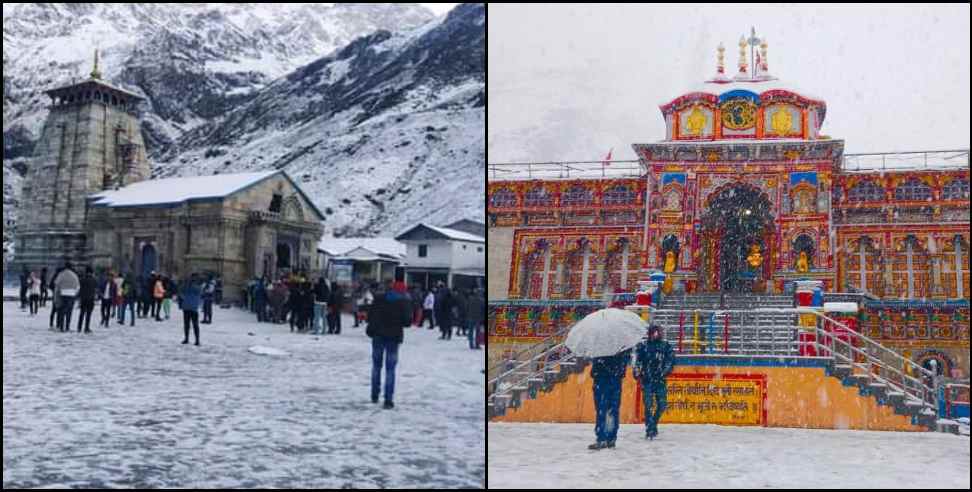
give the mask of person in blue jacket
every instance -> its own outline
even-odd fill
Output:
[[[630,349],[611,356],[593,358],[591,370],[596,417],[595,431],[597,440],[594,444],[589,445],[587,449],[598,450],[604,448],[614,448],[619,426],[619,411],[622,383],[631,355]]]
[[[671,345],[662,339],[662,331],[658,325],[650,325],[648,332],[648,340],[642,341],[636,348],[636,359],[633,372],[636,379],[641,384],[645,414],[646,439],[652,439],[658,435],[657,424],[667,406],[667,388],[666,377],[671,373],[674,363],[674,354]]]
[[[179,292],[179,305],[184,314],[184,331],[185,335],[182,344],[189,344],[189,339],[190,323],[193,326],[195,338],[195,345],[199,346],[199,308],[201,303],[202,291],[202,286],[198,276],[195,272]]]

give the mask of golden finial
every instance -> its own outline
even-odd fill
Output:
[[[92,71],[90,75],[92,79],[101,79],[101,73],[99,70],[99,50],[96,48],[94,58],[94,66]]]
[[[717,64],[717,73],[722,74],[724,73],[724,51],[725,49],[721,41],[717,49],[718,53],[717,58],[718,63]]]
[[[744,36],[741,36],[739,42],[740,53],[739,62],[739,72],[743,73],[747,72],[747,68],[746,49],[746,41]]]
[[[760,47],[761,48],[762,70],[764,73],[768,73],[768,69],[767,50],[768,44],[764,36],[762,40]]]

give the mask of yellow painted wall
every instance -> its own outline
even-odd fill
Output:
[[[914,431],[927,431],[925,427],[910,425],[910,418],[895,414],[891,406],[878,405],[874,396],[860,396],[856,387],[844,387],[837,378],[827,376],[823,368],[768,367],[676,366],[676,373],[762,374],[766,376],[766,392],[767,426],[774,427]],[[508,408],[506,415],[493,419],[500,422],[531,422],[594,423],[595,415],[592,390],[592,380],[589,366],[584,373],[572,375],[548,393],[539,393],[536,400],[525,400],[519,409]],[[637,384],[629,369],[623,382],[620,418],[622,423],[642,423],[637,419],[635,399]],[[663,415],[661,423],[667,422]]]

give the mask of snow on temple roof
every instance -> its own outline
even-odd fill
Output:
[[[276,174],[282,171],[256,173],[226,174],[207,176],[172,178],[137,182],[116,190],[107,191],[92,195],[89,198],[94,206],[122,207],[133,206],[146,206],[180,204],[192,200],[223,198]]]

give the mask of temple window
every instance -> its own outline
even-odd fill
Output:
[[[564,194],[562,198],[562,205],[567,206],[577,206],[590,205],[593,201],[593,197],[589,190],[584,187],[579,185],[575,185],[568,189]]]
[[[540,186],[532,189],[525,194],[525,206],[552,206],[552,197],[544,187]]]
[[[945,199],[950,199],[969,200],[969,182],[964,179],[953,179],[943,187],[942,198]]]
[[[616,185],[604,192],[603,199],[603,203],[606,205],[620,205],[633,203],[635,200],[635,193],[629,187],[622,185]]]
[[[893,273],[895,284],[899,289],[900,294],[904,297],[910,299],[925,296],[928,267],[928,255],[922,250],[915,236],[907,236],[894,260]]]
[[[283,196],[279,194],[274,194],[269,208],[269,211],[273,213],[279,213],[282,208]]]
[[[516,206],[517,198],[515,193],[507,189],[501,189],[493,193],[490,199],[490,206],[498,208],[507,207],[512,207]]]
[[[523,259],[520,274],[520,295],[523,298],[544,299],[548,298],[548,290],[551,271],[551,253],[549,243],[541,238],[536,244],[534,250],[528,253]]]
[[[917,179],[913,178],[895,188],[895,200],[913,201],[926,200],[931,199],[931,190],[929,186]]]
[[[884,199],[884,189],[880,186],[872,181],[862,181],[851,188],[848,192],[848,200],[853,202],[870,201],[880,201]]]

